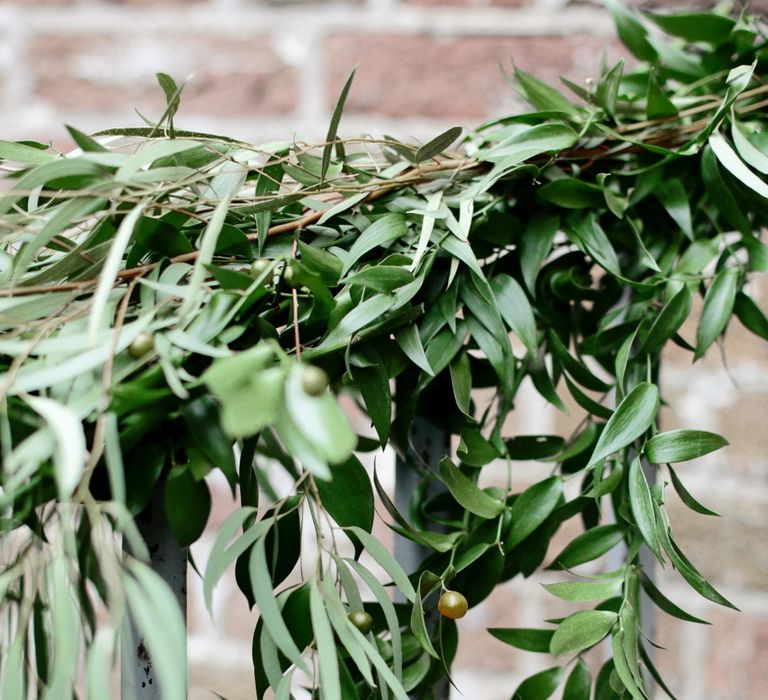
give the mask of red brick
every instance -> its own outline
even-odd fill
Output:
[[[80,36],[42,35],[34,38],[30,43],[26,60],[33,74],[33,93],[57,108],[91,111],[113,111],[133,105],[150,116],[163,109],[164,97],[155,82],[154,73],[160,71],[171,72],[178,81],[194,75],[184,91],[181,112],[211,115],[220,117],[277,114],[283,115],[296,107],[295,73],[270,50],[268,37],[260,36],[244,41],[218,37],[180,33],[155,36],[84,35]]]
[[[333,104],[351,67],[360,64],[347,104],[350,112],[377,114],[398,118],[415,116],[454,119],[479,120],[496,113],[514,98],[515,91],[504,79],[499,66],[510,68],[511,59],[522,69],[535,72],[539,77],[554,83],[561,74],[576,80],[597,72],[600,54],[606,43],[604,39],[582,35],[566,37],[496,37],[474,36],[462,37],[419,35],[400,36],[389,34],[337,34],[329,38],[326,53],[330,73],[328,103]]]
[[[715,698],[742,698],[746,700],[761,700],[768,696],[768,617],[742,614],[719,610],[710,617],[717,632],[717,640],[709,645],[706,667],[707,685]]]

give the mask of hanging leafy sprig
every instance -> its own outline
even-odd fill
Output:
[[[59,698],[73,695],[82,643],[89,694],[104,697],[122,623],[129,614],[145,638],[166,697],[185,697],[183,622],[165,587],[151,570],[133,519],[160,492],[167,519],[181,547],[197,541],[207,523],[211,500],[205,477],[220,468],[239,503],[220,528],[202,576],[206,605],[226,569],[234,565],[239,587],[260,614],[252,639],[256,694],[288,698],[292,683],[310,683],[322,697],[425,697],[448,672],[459,638],[454,620],[513,576],[589,565],[546,589],[581,608],[545,629],[491,629],[498,640],[528,651],[553,653],[560,664],[524,680],[514,697],[550,697],[563,682],[565,698],[588,698],[593,682],[580,654],[610,636],[612,655],[593,683],[599,698],[647,697],[646,671],[663,686],[640,630],[640,587],[664,613],[702,623],[667,599],[643,568],[638,553],[646,547],[708,600],[733,608],[677,546],[664,505],[666,474],[684,504],[700,514],[715,514],[690,495],[673,466],[725,446],[725,438],[693,428],[659,433],[658,356],[671,341],[698,359],[723,337],[733,316],[759,336],[768,339],[768,320],[748,292],[748,274],[768,271],[768,251],[760,237],[768,212],[765,49],[752,20],[716,14],[642,15],[610,1],[620,37],[638,61],[630,71],[621,61],[585,87],[564,81],[570,96],[516,68],[516,86],[536,111],[491,121],[464,135],[456,127],[419,146],[389,138],[340,140],[337,133],[351,79],[345,85],[323,144],[285,143],[262,146],[176,128],[181,90],[168,75],[157,75],[169,103],[161,119],[145,128],[111,129],[91,137],[69,127],[79,150],[62,155],[34,142],[0,142],[0,155],[7,177],[0,204],[0,508],[4,535],[0,606],[4,629],[0,696],[20,699],[31,688]],[[582,419],[571,436],[509,434],[507,419],[529,385],[558,411],[571,406]],[[355,455],[389,445],[422,477],[404,514]],[[374,535],[374,487],[397,532],[430,552],[416,571],[405,571]],[[432,460],[413,444],[413,427],[432,423],[459,447]],[[539,461],[546,475],[518,494],[511,486],[516,461]],[[578,516],[585,530],[551,558],[550,541],[563,523]],[[500,460],[509,465],[506,482],[480,487],[484,466]],[[597,574],[594,562],[621,545],[625,554],[619,570]],[[694,338],[680,331],[698,295],[704,306]],[[355,404],[371,422],[370,432],[349,421],[341,406]],[[569,501],[563,484],[577,479],[580,493]],[[114,545],[117,533],[130,544],[128,557]],[[314,532],[312,552],[302,549],[303,532]],[[108,622],[95,622],[98,607],[106,607]]]

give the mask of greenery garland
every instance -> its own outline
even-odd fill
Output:
[[[183,619],[166,585],[151,568],[133,519],[159,493],[178,544],[188,546],[201,535],[211,509],[206,475],[219,468],[239,502],[220,529],[202,575],[206,602],[226,568],[235,565],[239,586],[260,615],[253,637],[256,694],[288,698],[292,681],[303,683],[321,698],[428,697],[447,674],[457,646],[456,619],[513,576],[529,576],[543,564],[564,574],[548,591],[582,609],[546,628],[490,630],[502,642],[534,652],[551,652],[563,662],[522,682],[514,698],[547,698],[565,680],[565,699],[589,699],[593,680],[580,654],[609,636],[613,653],[593,682],[596,698],[649,697],[646,672],[663,687],[639,627],[640,589],[666,614],[702,623],[667,599],[641,567],[639,553],[646,547],[708,600],[733,608],[676,546],[663,502],[669,483],[690,509],[711,515],[685,488],[672,464],[699,457],[726,444],[722,437],[698,430],[657,431],[659,355],[671,341],[699,358],[723,335],[733,315],[757,335],[768,339],[768,321],[744,288],[750,272],[768,272],[768,248],[758,237],[768,214],[766,43],[760,27],[746,15],[638,13],[610,1],[620,37],[638,62],[629,73],[621,61],[584,88],[564,80],[574,100],[518,69],[514,81],[535,111],[486,123],[463,137],[453,128],[420,147],[388,139],[339,140],[336,133],[351,80],[345,85],[324,144],[284,143],[263,146],[175,129],[181,86],[159,74],[169,105],[157,124],[90,135],[68,128],[79,150],[64,155],[35,142],[0,142],[5,179],[0,208],[0,400],[2,555],[0,697],[66,698],[80,682],[88,697],[108,698],[120,629],[129,615],[143,635],[167,699],[187,694]],[[573,435],[510,435],[504,424],[527,383],[559,411],[572,399],[584,415]],[[408,514],[401,514],[354,454],[390,445],[422,478]],[[375,490],[397,531],[430,551],[417,571],[406,572],[372,535]],[[434,423],[455,439],[456,452],[431,465],[412,444],[412,426]],[[626,555],[618,571],[574,577],[569,572],[622,544]],[[585,531],[548,560],[549,543],[564,521],[580,517]],[[371,421],[374,437],[357,435],[336,400],[354,401]],[[540,480],[519,494],[511,490],[516,463],[535,460]],[[508,465],[507,485],[478,487],[483,466],[501,459]],[[293,578],[305,528],[315,532],[314,565]],[[695,340],[679,334],[697,294],[704,298]],[[364,562],[374,560],[385,573],[383,581]],[[441,593],[439,622],[429,613]],[[405,602],[391,602],[390,581]],[[492,397],[480,403],[474,390],[482,388]]]

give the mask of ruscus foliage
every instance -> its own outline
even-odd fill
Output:
[[[491,629],[499,641],[533,653],[552,652],[557,665],[508,690],[518,700],[550,698],[560,687],[568,700],[650,697],[649,676],[662,686],[640,627],[640,589],[666,614],[701,624],[666,598],[640,563],[644,547],[711,602],[734,608],[701,574],[676,543],[663,500],[670,485],[694,512],[714,515],[687,491],[674,465],[722,448],[725,438],[693,427],[664,433],[658,428],[660,353],[672,342],[699,359],[721,339],[733,317],[767,340],[768,321],[747,290],[750,274],[768,272],[768,249],[761,238],[768,216],[767,48],[761,29],[749,15],[639,13],[610,0],[619,35],[632,58],[604,68],[596,81],[557,89],[518,69],[511,78],[533,111],[494,120],[464,134],[456,127],[419,146],[388,138],[337,138],[350,76],[334,112],[325,142],[254,145],[225,137],[184,131],[175,125],[184,87],[158,74],[169,105],[157,123],[87,135],[69,126],[77,150],[62,154],[42,143],[0,141],[0,405],[2,565],[0,576],[0,698],[42,698],[107,697],[122,625],[132,618],[155,662],[165,698],[177,700],[187,695],[183,619],[167,586],[152,568],[134,520],[158,494],[175,537],[185,547],[199,539],[212,507],[206,476],[220,469],[235,499],[206,562],[197,562],[208,607],[218,580],[232,566],[243,594],[260,613],[252,636],[256,697],[288,698],[295,683],[322,700],[427,697],[447,675],[458,644],[457,623],[436,613],[441,591],[458,591],[472,609],[501,583],[546,567],[563,573],[548,593],[574,604],[573,614],[535,629]],[[528,385],[557,410],[576,404],[584,417],[572,435],[518,435],[504,428]],[[422,478],[408,512],[401,512],[358,458],[388,445]],[[428,551],[417,571],[406,571],[373,534],[377,494],[390,528]],[[429,464],[413,442],[413,426],[431,424],[446,432],[458,449]],[[576,576],[570,571],[615,549],[623,551],[623,564],[613,572]],[[613,655],[594,679],[580,655],[606,638]],[[553,557],[550,542],[563,523],[578,518],[584,530]],[[540,480],[518,494],[511,487],[519,462],[537,462]],[[506,464],[506,484],[479,486],[484,466]],[[694,338],[680,333],[697,296],[704,304]],[[354,403],[373,429],[360,436],[348,417]],[[307,533],[314,533],[315,548],[301,551]]]

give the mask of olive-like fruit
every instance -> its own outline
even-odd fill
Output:
[[[309,395],[315,397],[322,395],[329,385],[329,380],[328,376],[324,370],[314,365],[306,365],[302,367],[301,380],[301,386],[304,392]]]
[[[468,603],[464,595],[456,591],[447,590],[441,596],[438,603],[438,609],[441,615],[447,618],[452,619],[462,618],[466,613],[468,609]]]
[[[373,627],[373,618],[367,612],[361,611],[354,611],[349,613],[348,618],[351,623],[363,634],[370,632]]]
[[[286,264],[285,268],[282,274],[282,278],[285,284],[290,287],[294,287],[298,286],[295,281],[295,272],[293,268],[290,264]]]
[[[250,267],[250,276],[255,279],[261,276],[265,272],[272,266],[272,262],[265,258],[256,258],[252,263]]]
[[[128,347],[128,352],[131,357],[135,359],[138,359],[151,352],[154,347],[154,336],[149,332],[144,331],[138,334]]]

